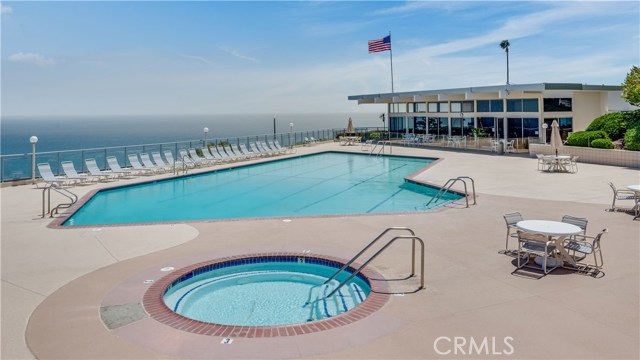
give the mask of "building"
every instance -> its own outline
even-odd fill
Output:
[[[355,95],[349,96],[348,100],[357,100],[359,104],[387,104],[390,132],[401,133],[430,134],[438,136],[470,136],[474,128],[480,129],[488,136],[499,138],[518,139],[535,137],[541,140],[550,139],[551,125],[554,119],[558,121],[563,139],[571,132],[584,130],[592,120],[609,112],[631,110],[635,108],[621,98],[621,86],[607,85],[593,85],[566,83],[541,83],[537,84],[505,85],[377,94]]]

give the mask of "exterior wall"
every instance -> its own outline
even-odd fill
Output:
[[[579,162],[636,168],[640,168],[640,152],[636,151],[602,149],[583,147],[563,146],[561,152],[573,156],[579,156],[578,161]],[[554,153],[550,145],[538,144],[529,144],[529,153],[531,157],[535,157],[536,154],[553,155]]]
[[[573,121],[573,131],[580,131],[585,130],[588,125],[596,118],[605,114],[606,103],[602,103],[602,92],[574,92],[573,95],[572,111]]]

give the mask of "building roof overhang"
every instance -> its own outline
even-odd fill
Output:
[[[455,95],[464,95],[466,99],[473,99],[473,93],[497,93],[499,97],[503,97],[503,94],[513,92],[541,92],[550,90],[573,91],[621,91],[621,86],[615,85],[593,85],[573,83],[539,83],[535,84],[517,84],[486,86],[427,90],[403,92],[384,93],[374,94],[352,95],[348,96],[348,100],[357,100],[359,104],[405,102],[409,99],[414,99],[408,101],[421,101],[420,97],[436,96],[440,100],[445,100],[448,96]]]

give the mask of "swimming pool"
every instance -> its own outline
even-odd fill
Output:
[[[316,258],[297,256],[282,256],[280,257],[258,257],[226,262],[213,266],[209,265],[186,273],[168,287],[163,297],[166,305],[174,312],[188,318],[204,322],[224,325],[247,326],[273,326],[297,324],[326,319],[346,313],[365,301],[370,291],[369,281],[360,274],[338,289],[334,296],[326,296],[352,273],[353,269],[349,268],[339,273],[336,279],[324,284],[326,280],[339,270],[341,264]]]
[[[103,190],[99,191],[64,222],[62,226],[77,226],[245,218],[404,212],[426,210],[425,204],[437,193],[438,189],[404,180],[437,159],[388,156],[374,156],[328,152],[210,172]],[[436,207],[459,198],[457,194],[449,193],[429,208]]]

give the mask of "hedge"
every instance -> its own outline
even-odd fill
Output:
[[[608,149],[612,149],[614,147],[612,141],[608,139],[596,139],[591,142],[591,147],[596,148]]]
[[[612,113],[608,113],[593,120],[585,130],[586,131],[596,131],[601,130],[607,133],[608,138],[616,140],[624,137],[624,135],[627,129],[627,124],[626,120],[627,116],[620,112],[616,112]]]
[[[638,125],[632,128],[628,129],[626,133],[624,138],[625,142],[625,149],[633,151],[640,151],[640,123]]]
[[[580,131],[572,133],[567,139],[567,145],[573,146],[584,147],[588,147],[593,140],[598,139],[609,139],[605,131],[600,130],[598,131]]]

